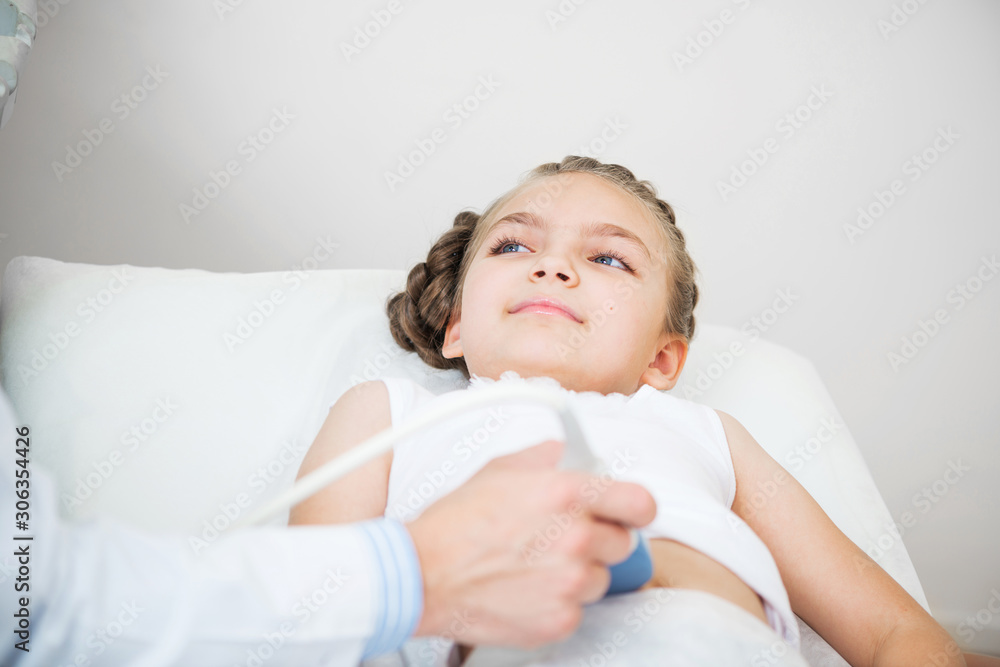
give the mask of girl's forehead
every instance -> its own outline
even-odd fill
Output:
[[[522,185],[496,212],[485,233],[490,233],[499,225],[510,222],[523,223],[527,220],[536,228],[582,227],[593,228],[595,223],[606,223],[624,228],[641,238],[653,256],[663,254],[668,241],[660,223],[644,202],[631,193],[599,176],[583,172],[568,172],[540,177]]]
[[[528,213],[536,218],[556,223],[590,222],[596,218],[605,218],[609,221],[635,228],[642,228],[656,223],[645,204],[632,194],[599,176],[583,172],[569,172],[549,175],[535,179],[521,186],[496,213],[491,228],[511,213]]]
[[[533,196],[546,200],[550,199],[554,202],[565,201],[572,201],[583,197],[602,198],[626,202],[635,198],[601,176],[584,172],[567,172],[548,175],[536,178],[522,185],[514,198]]]

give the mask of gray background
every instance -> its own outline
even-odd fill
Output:
[[[995,197],[1000,145],[1000,5],[992,1],[795,3],[788,0],[690,3],[616,2],[399,3],[400,10],[360,52],[346,57],[343,49],[389,2],[350,3],[176,0],[168,3],[52,0],[39,6],[39,30],[11,122],[0,135],[0,264],[18,255],[41,255],[66,261],[248,272],[301,267],[322,235],[340,246],[319,268],[409,268],[464,207],[480,210],[535,165],[582,152],[629,167],[675,206],[701,274],[700,321],[742,327],[765,315],[781,289],[796,296],[792,306],[762,331],[764,337],[801,353],[816,365],[860,447],[893,516],[908,523],[902,534],[936,617],[964,647],[1000,654],[1000,619],[986,608],[1000,589],[998,401],[1000,282],[984,262],[1000,250]],[[384,176],[439,127],[446,139],[401,183],[391,190]],[[194,216],[180,212],[232,159],[241,170]],[[268,126],[277,108],[295,116],[251,162],[240,146]],[[899,179],[892,205],[852,242],[845,229]],[[717,186],[764,146],[777,147],[740,188],[723,197]],[[476,91],[481,76],[498,83],[456,127],[444,114]],[[913,358],[893,369],[888,357],[916,334],[921,345]],[[917,332],[940,308],[948,318],[926,341]],[[56,168],[81,141],[87,155],[69,172]],[[987,629],[961,632],[959,624],[982,609]],[[914,180],[912,156],[925,152],[936,160]],[[950,128],[953,138],[944,153],[933,150],[936,135]],[[802,120],[790,137],[780,120],[797,112]],[[959,299],[954,288],[971,280],[972,300]],[[968,469],[958,478],[945,474],[952,463]],[[690,48],[691,63],[676,60]]]

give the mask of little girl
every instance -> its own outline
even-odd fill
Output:
[[[676,385],[694,332],[695,270],[670,205],[657,198],[654,187],[622,166],[571,156],[533,169],[519,185],[493,202],[480,216],[464,211],[409,275],[405,291],[388,299],[387,308],[394,340],[434,368],[461,370],[472,392],[496,382],[538,382],[568,395],[591,447],[618,479],[642,483],[657,500],[657,518],[643,530],[651,540],[655,577],[645,588],[667,588],[717,603],[788,644],[780,659],[769,654],[767,664],[803,665],[793,611],[853,665],[965,665],[957,646],[925,610],[832,523],[812,497],[730,415],[660,392]],[[469,477],[490,459],[561,435],[557,418],[542,407],[518,404],[470,412],[410,439],[293,508],[289,523],[342,523],[388,515],[407,522]],[[436,396],[410,380],[389,378],[360,384],[348,392],[362,408],[347,415],[335,405],[302,464],[300,477],[380,430],[449,399],[456,391]],[[753,488],[777,488],[766,503],[750,502]],[[728,625],[705,629],[724,639]],[[545,544],[523,545],[526,555]]]

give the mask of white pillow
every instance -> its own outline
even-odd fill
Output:
[[[7,265],[0,302],[2,381],[20,418],[32,428],[34,461],[53,471],[62,494],[62,515],[79,518],[107,514],[144,528],[171,529],[199,536],[215,520],[222,527],[228,515],[256,507],[293,482],[302,458],[326,416],[329,405],[353,383],[385,373],[418,378],[434,392],[463,385],[461,373],[432,371],[413,354],[406,354],[391,340],[384,311],[385,298],[403,281],[403,271],[341,270],[245,274],[65,263],[45,258],[17,257]]]
[[[66,263],[39,257],[15,257],[6,268],[0,305],[0,374],[20,419],[32,428],[34,461],[53,472],[63,499],[62,515],[79,518],[108,515],[147,529],[181,531],[196,551],[206,547],[233,522],[289,486],[330,405],[354,383],[383,376],[410,377],[437,394],[466,385],[461,372],[433,370],[392,341],[384,308],[386,298],[406,284],[404,270],[334,270],[246,274]],[[926,599],[901,539],[891,536],[891,517],[850,434],[813,366],[799,355],[763,340],[751,340],[733,328],[699,324],[680,383],[671,393],[725,410],[741,421],[769,453],[805,486],[840,528],[927,608]],[[802,625],[804,651],[839,660],[819,637]]]

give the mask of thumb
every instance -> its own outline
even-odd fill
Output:
[[[517,452],[493,459],[484,469],[517,469],[554,468],[562,458],[564,443],[559,440],[550,439],[531,447],[526,448]]]

